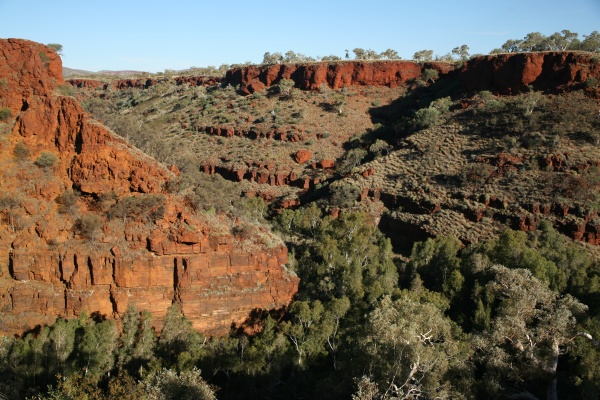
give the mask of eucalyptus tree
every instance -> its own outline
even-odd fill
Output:
[[[588,340],[596,346],[598,342],[578,326],[578,322],[588,307],[569,295],[560,295],[549,288],[547,284],[534,277],[531,271],[523,269],[511,269],[497,264],[490,269],[494,277],[485,288],[493,295],[495,305],[490,328],[474,339],[479,361],[485,366],[484,378],[488,390],[502,391],[506,382],[515,387],[522,387],[533,382],[542,382],[548,400],[557,399],[557,372],[560,355],[565,351],[570,343],[578,339]],[[524,389],[517,395],[535,396]]]

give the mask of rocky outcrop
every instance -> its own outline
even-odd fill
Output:
[[[298,279],[282,267],[287,261],[287,251],[280,241],[268,234],[242,242],[231,235],[226,227],[236,223],[221,215],[209,220],[190,209],[180,197],[167,192],[169,182],[176,177],[173,172],[133,147],[88,116],[74,98],[61,96],[56,89],[63,84],[61,59],[47,46],[24,40],[0,40],[0,95],[4,107],[10,107],[12,119],[0,123],[2,129],[8,133],[0,146],[2,201],[0,228],[0,324],[0,334],[17,334],[41,324],[51,323],[59,316],[72,317],[84,312],[113,318],[122,314],[130,303],[136,303],[139,309],[151,311],[159,328],[169,305],[177,302],[196,328],[212,334],[226,333],[232,324],[240,324],[254,308],[280,308],[287,305],[297,289]],[[133,205],[117,218],[105,215],[116,204]],[[33,161],[46,152],[56,160],[48,165]],[[83,194],[68,203],[61,196],[76,189]]]
[[[500,93],[507,94],[522,92],[530,86],[537,90],[563,91],[573,87],[580,87],[589,77],[600,78],[600,63],[592,61],[594,55],[589,53],[559,52],[539,52],[535,53],[511,53],[476,57],[463,64],[461,68],[455,69],[454,64],[441,62],[419,63],[408,61],[348,61],[331,63],[256,65],[237,68],[227,71],[225,82],[239,86],[244,93],[252,93],[276,84],[282,79],[292,79],[295,83],[295,87],[306,90],[315,90],[324,85],[334,89],[350,86],[384,86],[395,87],[422,76],[424,69],[436,69],[441,78],[447,77],[458,80],[468,90],[489,90]]]
[[[302,164],[306,162],[312,158],[312,152],[308,150],[303,149],[298,151],[294,154],[294,159],[298,164]]]
[[[20,137],[35,154],[48,149],[57,153],[61,163],[68,171],[68,177],[72,182],[73,187],[84,193],[96,195],[113,192],[119,195],[130,192],[153,193],[161,192],[172,175],[169,171],[154,160],[131,147],[122,139],[109,132],[105,127],[90,120],[76,100],[70,97],[35,96],[26,98],[27,107],[19,113],[12,131],[13,137]]]
[[[208,76],[179,76],[174,78],[175,83],[178,85],[182,85],[186,84],[190,86],[210,86],[219,84],[224,80],[220,77]]]
[[[64,84],[62,73],[62,62],[59,56],[49,47],[30,41],[18,39],[6,39],[0,41],[0,79],[2,79],[0,86],[0,94],[3,102],[2,107],[9,107],[15,113],[28,107],[27,100],[33,96],[45,96],[54,91],[60,84]],[[28,71],[21,75],[20,71]]]
[[[171,81],[178,86],[184,85],[193,86],[209,86],[218,84],[222,82],[222,78],[218,77],[204,76],[178,76],[173,78],[145,78],[123,79],[115,80],[109,83],[93,79],[84,79],[76,78],[68,79],[67,83],[78,88],[91,89],[101,88],[106,89],[110,88],[120,90],[131,88],[142,89],[147,89],[160,83],[169,82]]]
[[[227,332],[232,324],[244,322],[251,310],[258,308],[280,308],[287,304],[297,289],[298,280],[281,268],[287,261],[287,249],[283,246],[252,252],[233,251],[231,235],[196,235],[172,240],[157,232],[155,236],[130,238],[129,246],[136,243],[148,244],[150,251],[137,250],[138,257],[128,254],[132,248],[113,247],[109,252],[79,248],[59,251],[15,247],[10,253],[11,279],[0,284],[0,308],[2,312],[0,333],[20,333],[41,323],[48,323],[58,316],[75,317],[84,312],[112,317],[123,314],[129,304],[134,303],[141,309],[153,313],[155,326],[160,327],[167,308],[174,303],[180,303],[183,311],[197,329],[210,334],[222,334]]]
[[[75,78],[69,79],[66,82],[73,86],[82,89],[92,89],[103,88],[103,89],[107,88],[107,84],[103,81],[91,79],[84,79]]]
[[[334,89],[351,86],[382,86],[395,87],[422,76],[424,69],[436,69],[441,77],[456,78],[468,91],[489,90],[504,94],[519,93],[531,87],[537,90],[564,91],[574,87],[581,87],[589,77],[600,79],[600,63],[592,60],[595,56],[591,53],[579,52],[531,52],[529,53],[510,53],[475,57],[456,69],[453,64],[440,62],[420,63],[399,60],[326,62],[307,64],[252,65],[228,70],[225,78],[198,76],[182,76],[173,78],[176,85],[204,86],[218,84],[224,82],[235,86],[240,85],[241,91],[247,94],[262,90],[277,83],[282,79],[292,79],[295,83],[295,87],[305,90],[315,90],[324,85]],[[67,83],[80,88],[112,88],[116,89],[137,88],[145,89],[171,78],[139,78],[116,80],[109,84],[97,80],[77,79],[69,79]],[[48,67],[55,70],[53,55],[49,56]]]
[[[600,63],[592,60],[595,56],[591,53],[557,52],[535,52],[533,53],[510,53],[477,57],[465,63],[462,68],[455,70],[452,76],[457,77],[467,90],[487,90],[507,94],[519,93],[528,89],[529,85],[535,90],[563,91],[573,88],[581,87],[590,76],[596,79],[600,78]]]
[[[202,132],[211,135],[226,137],[231,137],[235,136],[248,138],[253,140],[261,138],[278,140],[288,142],[297,142],[305,140],[304,134],[296,128],[296,132],[291,126],[290,129],[280,128],[261,129],[256,127],[245,128],[241,127],[224,125],[217,125],[215,126],[198,126],[194,127],[198,132]]]
[[[296,87],[305,90],[315,90],[324,85],[334,89],[350,86],[384,86],[395,87],[420,77],[425,69],[436,69],[440,75],[446,74],[454,68],[452,64],[439,62],[425,63],[419,63],[408,61],[350,61],[329,63],[295,64],[283,64],[258,66],[254,65],[228,70],[224,81],[234,86],[240,85],[241,90],[246,93],[250,93],[278,83],[282,79],[290,79],[294,81]]]
[[[202,167],[203,172],[210,174],[217,173],[227,180],[238,182],[246,180],[260,184],[267,184],[273,186],[279,186],[295,184],[299,184],[298,176],[296,172],[270,169],[264,165],[260,163],[247,166],[218,166],[206,165]]]

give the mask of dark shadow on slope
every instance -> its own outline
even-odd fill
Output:
[[[409,257],[414,243],[424,241],[432,237],[432,236],[419,226],[405,222],[392,217],[385,213],[381,218],[378,227],[385,236],[390,239],[394,252]]]

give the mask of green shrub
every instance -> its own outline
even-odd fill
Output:
[[[59,196],[54,200],[59,204],[58,211],[59,213],[64,214],[70,213],[72,214],[77,211],[76,204],[80,196],[80,192],[76,191],[69,190],[65,191]]]
[[[13,155],[18,159],[25,159],[29,157],[31,153],[29,148],[28,148],[26,144],[21,141],[21,142],[17,143],[17,144],[13,150]]]
[[[75,96],[76,92],[75,88],[72,86],[68,84],[62,84],[57,86],[57,89],[62,96]]]
[[[53,49],[57,54],[61,55],[62,53],[63,47],[61,44],[55,43],[51,43],[47,44],[47,46]]]
[[[496,99],[490,99],[485,102],[484,105],[486,111],[498,111],[503,109],[505,104],[501,101]]]
[[[487,101],[495,98],[491,91],[485,90],[480,92],[479,91],[478,95],[482,101],[486,102]]]
[[[0,121],[6,121],[10,119],[12,115],[10,108],[6,107],[0,109]]]
[[[100,217],[94,214],[87,214],[77,220],[74,227],[75,231],[82,237],[88,240],[92,240],[96,237],[99,230],[102,224]]]
[[[291,114],[291,117],[297,119],[303,119],[305,116],[305,110],[303,109],[300,110]]]
[[[597,84],[597,80],[593,77],[591,77],[587,79],[584,84],[586,88],[595,87]]]
[[[339,164],[337,169],[339,173],[345,174],[351,172],[353,168],[354,168],[361,164],[362,161],[367,154],[367,151],[361,148],[356,148],[348,151],[343,158]]]
[[[47,55],[45,52],[41,51],[39,53],[40,58],[44,64],[46,64],[50,62],[51,60]]]
[[[294,81],[290,79],[284,79],[280,80],[277,86],[278,92],[283,95],[286,96],[290,96],[295,85]]]
[[[218,113],[214,118],[218,123],[228,123],[233,122],[234,119],[233,118],[231,115],[222,113]]]
[[[450,97],[449,96],[447,97],[443,97],[438,99],[434,101],[430,104],[430,108],[434,108],[439,110],[442,113],[447,113],[452,105],[452,101]]]
[[[181,175],[182,187],[193,187],[193,190],[186,194],[186,199],[187,203],[197,210],[202,210],[206,211],[213,208],[215,212],[223,213],[227,213],[238,216],[243,215],[246,211],[245,203],[247,199],[241,197],[241,189],[239,185],[233,182],[228,181],[218,174],[210,175],[196,171],[189,171]]]
[[[544,103],[545,99],[543,95],[539,92],[534,91],[529,87],[530,91],[527,93],[516,97],[515,102],[518,107],[523,111],[523,115],[527,116],[531,116],[536,109],[540,107]]]
[[[237,239],[242,241],[245,240],[249,240],[256,236],[256,234],[255,230],[252,225],[245,223],[240,224],[242,225],[237,225],[233,227],[232,226],[231,232]]]
[[[109,218],[122,218],[125,223],[127,218],[133,218],[144,219],[149,222],[155,222],[164,215],[164,195],[147,194],[145,195],[127,197],[120,200],[109,209]]]
[[[426,128],[437,125],[441,122],[441,113],[438,109],[429,107],[430,108],[425,108],[418,110],[415,114],[414,123],[417,128]]]
[[[388,143],[380,139],[378,139],[369,147],[369,151],[374,154],[374,155],[379,156],[383,154],[387,154],[390,151],[391,147]]]
[[[487,180],[493,172],[494,168],[488,164],[476,163],[478,164],[468,164],[459,172],[458,177],[460,182],[462,186],[479,186],[485,184]]]
[[[57,156],[54,154],[50,152],[45,152],[44,150],[36,160],[35,163],[38,167],[43,168],[49,168],[53,166],[58,160]]]
[[[423,81],[427,82],[430,81],[433,83],[439,78],[439,74],[437,70],[433,69],[425,69],[423,72],[422,77]]]
[[[343,185],[330,186],[331,195],[330,199],[331,205],[342,208],[346,208],[350,207],[354,205],[355,201],[357,201],[360,194],[360,189],[352,184],[341,184]]]

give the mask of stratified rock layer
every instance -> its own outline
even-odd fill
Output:
[[[297,87],[306,90],[317,90],[323,85],[336,89],[353,85],[368,86],[384,86],[395,87],[420,77],[425,69],[436,69],[441,76],[454,68],[452,64],[435,62],[422,64],[409,61],[344,61],[346,62],[299,64],[283,64],[260,66],[253,65],[234,69],[227,71],[225,82],[234,85],[239,85],[242,91],[250,93],[278,83],[282,79],[292,79]]]
[[[590,60],[596,56],[591,53],[557,52],[536,52],[532,53],[502,54],[476,57],[464,64],[462,68],[454,72],[458,78],[467,90],[488,90],[508,94],[522,92],[531,88],[535,90],[565,91],[572,88],[577,89],[591,77],[598,77],[600,73],[600,63]]]
[[[61,60],[51,48],[25,40],[0,40],[0,106],[10,108],[11,118],[0,122],[0,127],[6,134],[0,144],[0,162],[2,217],[0,233],[0,334],[18,334],[41,324],[52,323],[58,316],[73,317],[83,312],[118,318],[131,303],[154,314],[156,326],[160,326],[167,309],[172,303],[179,303],[184,313],[198,330],[214,334],[226,333],[233,324],[240,324],[254,308],[279,308],[288,304],[297,289],[298,279],[286,271],[287,249],[274,238],[268,248],[256,239],[252,245],[237,242],[224,227],[235,223],[222,216],[210,219],[187,208],[183,199],[166,191],[174,174],[165,167],[133,147],[88,116],[74,98],[59,95],[63,84]],[[115,219],[105,215],[111,204],[130,197],[160,199],[163,205],[155,214],[137,215]],[[61,195],[74,189],[83,195],[68,207],[58,203]],[[51,153],[57,158],[53,166],[32,163],[43,153]],[[95,224],[87,232],[81,228],[86,217]],[[14,149],[25,146],[29,151],[17,156]]]
[[[533,53],[511,53],[476,57],[466,62],[459,69],[450,63],[437,62],[419,63],[411,61],[394,60],[380,61],[349,61],[329,63],[293,64],[284,64],[240,67],[228,71],[225,80],[228,84],[239,85],[243,92],[250,93],[278,83],[282,79],[292,79],[298,89],[317,90],[323,85],[336,89],[349,86],[382,86],[395,87],[421,77],[426,69],[435,69],[442,80],[446,77],[458,80],[466,90],[489,90],[509,94],[524,91],[530,86],[537,90],[560,91],[579,86],[589,78],[600,75],[600,63],[589,62],[594,54],[582,52],[535,52]]]

